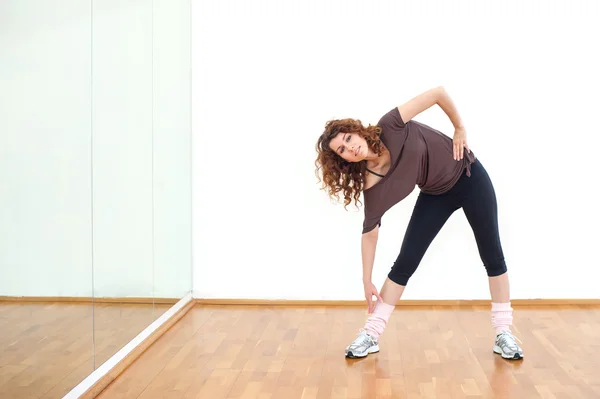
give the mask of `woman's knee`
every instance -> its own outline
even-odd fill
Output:
[[[494,277],[499,276],[507,272],[507,267],[505,262],[503,258],[502,260],[498,260],[493,262],[485,263],[484,264],[488,277]]]
[[[405,269],[398,268],[395,264],[392,268],[388,274],[388,278],[393,282],[401,286],[405,287],[414,272],[409,271]]]

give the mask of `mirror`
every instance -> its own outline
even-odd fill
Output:
[[[93,371],[92,247],[91,188],[91,125],[90,2],[62,1],[47,2],[28,0],[0,1],[0,88],[0,268],[0,398],[46,397],[61,397]]]
[[[100,366],[191,290],[191,225],[190,88],[189,3],[184,8],[178,1],[137,1],[124,3],[117,0],[93,1],[92,58],[93,215],[94,319],[95,368]]]
[[[191,202],[190,3],[150,0],[127,2],[100,0],[84,3],[67,0],[48,2],[8,0],[0,3],[0,78],[3,95],[0,107],[0,356],[0,397],[63,397],[192,290],[191,237]]]
[[[92,2],[92,101],[93,237],[94,339],[95,369],[101,365],[138,334],[156,318],[154,304],[153,248],[154,233],[153,216],[153,113],[152,9],[150,1],[122,2],[105,0]]]

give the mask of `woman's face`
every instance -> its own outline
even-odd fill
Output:
[[[348,162],[359,162],[365,159],[369,152],[366,140],[356,133],[338,133],[331,141],[329,145],[331,149]]]

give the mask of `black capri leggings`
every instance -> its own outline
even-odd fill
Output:
[[[499,234],[496,196],[491,180],[481,162],[477,159],[471,166],[471,176],[467,177],[465,172],[451,190],[440,195],[419,194],[405,234],[400,252],[388,275],[391,280],[400,285],[406,286],[408,281],[416,270],[430,244],[448,219],[457,209],[462,208],[473,231],[482,261],[489,277],[501,275],[507,271]]]

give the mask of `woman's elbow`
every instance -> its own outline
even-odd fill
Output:
[[[363,238],[367,239],[376,240],[378,237],[379,229],[379,225],[376,225],[373,229],[367,232],[363,233]]]

